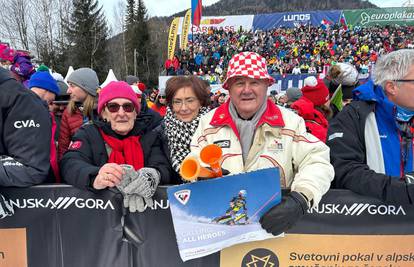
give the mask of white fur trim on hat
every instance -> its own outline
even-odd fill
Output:
[[[314,76],[310,76],[306,78],[305,78],[304,82],[304,86],[315,87],[317,84],[318,83],[316,78]]]

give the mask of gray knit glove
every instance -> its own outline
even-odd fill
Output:
[[[129,211],[132,213],[137,211],[139,212],[143,212],[148,207],[153,208],[154,204],[153,200],[150,196],[150,198],[145,198],[140,196],[136,194],[131,194],[133,195],[125,195],[124,200],[124,204],[125,208],[129,208]]]
[[[138,177],[135,179],[128,185],[124,188],[124,192],[131,195],[133,194],[137,194],[145,198],[150,198],[153,196],[160,181],[160,174],[157,169],[145,167],[137,171]]]
[[[8,216],[12,216],[14,214],[14,210],[13,208],[8,202],[2,194],[0,194],[0,219],[2,219]]]
[[[138,174],[133,167],[133,166],[126,164],[122,164],[121,166],[124,172],[122,179],[119,185],[116,186],[121,192],[124,196],[125,194],[126,196],[125,189],[132,181],[138,177]]]

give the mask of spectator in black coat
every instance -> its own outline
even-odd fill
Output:
[[[169,184],[171,169],[167,159],[162,151],[160,139],[156,133],[146,132],[145,125],[138,123],[136,119],[140,110],[140,104],[132,88],[126,82],[110,82],[100,93],[98,103],[98,113],[103,120],[82,126],[75,135],[68,150],[61,161],[61,172],[64,180],[77,187],[94,191],[109,188],[117,187],[123,194],[125,198],[124,205],[134,211],[144,209],[144,199],[147,205],[152,206],[152,197],[158,184]]]

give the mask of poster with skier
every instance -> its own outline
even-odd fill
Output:
[[[273,206],[281,202],[281,194],[279,172],[278,168],[269,168],[240,174],[169,187],[167,190],[170,207],[180,255],[183,261],[205,256],[221,250],[232,245],[246,242],[262,240],[274,237],[262,229],[259,222],[260,217]]]

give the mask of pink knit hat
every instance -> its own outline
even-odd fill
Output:
[[[140,105],[138,101],[137,97],[131,86],[127,83],[123,81],[112,81],[100,91],[98,101],[98,114],[102,114],[101,113],[107,103],[113,99],[118,98],[122,98],[130,100],[134,105],[135,107],[136,112],[139,113],[140,111]]]

